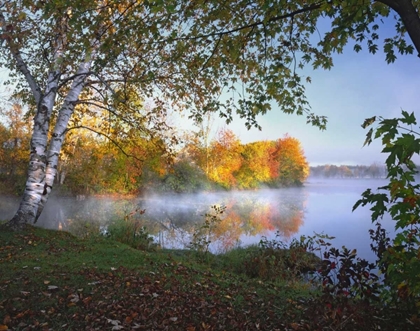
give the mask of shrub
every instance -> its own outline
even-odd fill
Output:
[[[143,224],[141,220],[135,217],[137,214],[140,215],[144,214],[144,210],[137,209],[132,212],[124,217],[124,219],[119,219],[111,223],[107,228],[105,233],[107,237],[114,240],[128,245],[136,249],[143,250],[152,250],[156,249],[158,245],[154,241],[153,237],[149,234],[146,228]]]
[[[373,241],[372,247],[378,258],[378,267],[384,274],[384,281],[388,288],[383,291],[382,298],[389,304],[397,306],[405,306],[407,310],[419,313],[420,303],[420,217],[420,185],[416,180],[418,169],[412,160],[413,156],[420,154],[420,134],[411,128],[417,124],[414,114],[402,111],[402,118],[387,119],[379,118],[379,124],[375,131],[372,127],[368,132],[365,144],[371,144],[372,138],[382,138],[383,152],[388,154],[386,164],[388,184],[378,188],[377,193],[369,189],[364,192],[361,199],[354,205],[353,210],[362,205],[371,204],[372,222],[376,224],[376,230],[371,230],[371,237]],[[381,219],[387,212],[395,222],[396,236],[392,241],[382,227]],[[377,121],[376,116],[366,120],[362,126],[366,128]]]

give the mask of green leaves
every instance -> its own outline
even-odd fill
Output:
[[[372,245],[373,250],[377,253],[379,266],[381,270],[385,271],[385,284],[390,287],[391,299],[395,305],[402,299],[414,306],[414,302],[420,293],[420,281],[417,276],[420,271],[418,260],[418,252],[420,248],[420,185],[416,181],[418,169],[412,160],[413,156],[420,154],[420,134],[412,126],[418,124],[414,115],[402,110],[402,118],[386,119],[381,118],[377,128],[370,128],[365,144],[370,144],[373,138],[382,138],[383,148],[382,152],[388,154],[386,161],[388,185],[378,188],[378,193],[374,193],[369,189],[365,191],[353,207],[353,211],[361,205],[371,204],[371,216],[372,222],[376,222],[388,213],[395,222],[395,229],[399,231],[393,241],[383,234],[380,222],[377,223],[377,232],[371,231],[371,238],[377,243],[376,247]],[[377,118],[373,117],[364,121],[362,127],[366,128],[375,122]]]

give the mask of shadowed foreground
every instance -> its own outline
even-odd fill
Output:
[[[355,330],[370,329],[393,330],[404,325],[405,330],[416,329],[415,321],[406,321],[405,317],[359,301],[341,311],[337,302],[322,302],[322,298],[300,282],[267,282],[225,272],[198,260],[190,252],[160,250],[149,252],[139,251],[120,243],[102,238],[78,239],[67,233],[28,227],[25,231],[17,233],[2,229],[0,237],[0,330],[239,330]]]

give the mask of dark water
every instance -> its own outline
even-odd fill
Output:
[[[269,240],[276,238],[276,233],[280,234],[281,240],[288,241],[301,235],[311,235],[315,233],[323,233],[336,237],[332,242],[335,247],[345,246],[349,248],[357,248],[359,256],[372,260],[374,256],[370,249],[370,241],[368,231],[372,226],[369,207],[359,207],[355,212],[351,211],[354,204],[366,188],[376,188],[384,184],[384,180],[333,180],[311,179],[303,188],[289,188],[285,189],[212,193],[204,193],[193,195],[174,194],[161,196],[151,195],[141,198],[127,199],[104,197],[99,198],[95,197],[61,198],[51,197],[37,225],[45,227],[68,230],[80,235],[86,232],[94,232],[112,222],[126,218],[141,221],[163,246],[183,248],[189,244],[193,231],[203,222],[207,215],[217,214],[210,206],[215,205],[219,208],[225,207],[223,213],[218,215],[221,220],[211,232],[211,251],[220,252],[236,246],[258,243],[264,235]],[[11,218],[17,207],[19,200],[15,198],[3,197],[0,201],[0,219]],[[382,221],[388,230],[393,231],[393,223],[388,217]]]

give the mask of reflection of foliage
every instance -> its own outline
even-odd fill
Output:
[[[284,238],[288,238],[297,232],[303,221],[303,210],[304,194],[293,194],[289,196],[285,191],[275,191],[279,193],[270,198],[258,194],[260,193],[251,194],[239,192],[237,196],[230,196],[223,199],[223,194],[217,198],[226,207],[220,220],[212,230],[212,243],[209,247],[213,251],[221,252],[233,248],[240,242],[243,235],[250,236],[262,235],[277,228]],[[170,203],[173,196],[167,195],[161,199],[142,200],[141,208],[147,209],[145,218],[155,222],[162,223],[165,232],[171,232],[174,226],[188,232],[194,231],[189,225],[198,222],[208,206],[205,202],[197,205],[197,201],[186,201]],[[181,200],[186,198],[182,195]]]
[[[361,199],[354,205],[353,210],[360,205],[372,204],[372,222],[376,222],[377,230],[370,233],[373,240],[372,248],[378,257],[378,266],[384,274],[385,282],[389,289],[383,297],[394,304],[407,306],[407,310],[415,309],[419,312],[420,280],[420,262],[419,258],[420,246],[420,186],[415,178],[418,172],[417,168],[412,160],[413,156],[420,154],[420,133],[413,131],[412,126],[417,125],[415,115],[402,111],[402,118],[386,119],[380,118],[379,124],[375,131],[372,127],[368,132],[365,144],[370,144],[373,138],[382,138],[383,152],[388,154],[386,161],[388,184],[379,188],[376,194],[370,188],[364,192]],[[393,241],[388,237],[382,227],[380,220],[388,212],[395,222],[395,227],[398,232]],[[366,128],[376,122],[376,116],[366,120],[362,126]],[[400,125],[408,125],[408,129]]]
[[[274,207],[269,203],[256,203],[253,207],[249,215],[249,234],[252,235],[274,230],[274,226],[273,224],[275,213]]]
[[[274,222],[273,223],[275,228],[277,228],[279,232],[283,235],[283,238],[290,238],[292,235],[297,233],[300,227],[303,223],[303,210],[290,209],[292,210],[285,210],[283,215],[280,211],[276,210],[273,218]]]
[[[225,252],[231,249],[237,245],[240,237],[243,232],[243,222],[240,216],[231,209],[226,211],[225,216],[217,225],[214,230],[214,235],[218,243],[217,252]]]
[[[205,214],[205,218],[204,223],[196,228],[192,236],[192,239],[188,247],[193,250],[203,253],[207,254],[209,251],[209,247],[213,240],[214,236],[214,232],[216,228],[221,221],[221,217],[224,212],[226,208],[223,206],[219,206],[213,205],[210,212]]]

